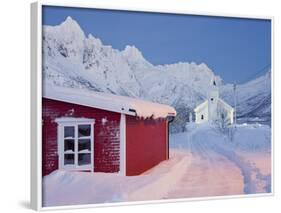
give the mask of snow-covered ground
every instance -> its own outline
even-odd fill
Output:
[[[248,124],[238,125],[234,131],[232,140],[229,134],[223,134],[215,127],[208,124],[199,126],[193,125],[187,127],[187,132],[172,135],[171,142],[171,146],[176,149],[184,150],[193,155],[193,162],[190,166],[185,178],[180,185],[178,189],[171,193],[171,197],[183,197],[206,196],[246,194],[270,192],[271,188],[271,130],[269,126],[257,124]]]
[[[43,206],[86,204],[114,202],[151,200],[213,196],[233,195],[259,193],[271,192],[271,130],[269,126],[256,124],[237,126],[232,138],[228,135],[222,133],[212,125],[207,124],[199,126],[191,125],[187,126],[187,132],[171,135],[170,142],[171,147],[169,160],[161,163],[155,167],[141,175],[130,177],[124,177],[116,174],[56,171],[43,178]]]

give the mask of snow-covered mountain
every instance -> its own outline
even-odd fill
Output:
[[[226,98],[229,103],[233,105],[233,92],[232,85],[228,84],[224,84],[222,79],[218,76],[204,63],[200,64],[182,62],[166,65],[159,65],[155,66],[145,59],[141,52],[134,46],[126,46],[124,50],[120,51],[109,46],[103,44],[101,40],[91,35],[86,36],[77,22],[69,16],[64,22],[56,26],[43,26],[43,71],[44,89],[53,85],[65,87],[79,88],[140,98],[171,105],[175,107],[178,113],[174,123],[178,130],[184,127],[187,119],[187,113],[198,104],[204,100],[210,87],[210,82],[215,79],[221,90],[222,97]],[[253,116],[270,113],[271,100],[270,95],[270,74],[267,75],[237,87],[240,102],[238,104],[238,114],[242,116]]]
[[[271,119],[271,72],[270,70],[261,76],[244,84],[237,85],[236,89],[237,111],[237,117],[242,121],[246,121],[248,122],[253,121],[257,121],[261,122],[270,123]],[[229,103],[234,106],[233,84],[225,84],[222,88],[221,96]]]

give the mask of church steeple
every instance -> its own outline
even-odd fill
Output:
[[[217,83],[215,79],[216,78],[213,78],[210,83],[210,86],[208,94],[208,108],[209,120],[214,120],[216,119],[217,111],[217,105],[219,97],[219,93]]]
[[[211,78],[210,82],[210,86],[213,88],[217,88],[218,84],[217,83],[216,77],[215,76]]]
[[[209,93],[214,93],[212,92],[218,93],[218,85],[215,77],[213,77],[210,82],[210,86]]]

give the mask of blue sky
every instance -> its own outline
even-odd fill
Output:
[[[266,72],[271,65],[271,20],[246,19],[214,17],[206,16],[183,15],[156,13],[149,13],[105,10],[60,7],[59,7],[43,6],[43,25],[55,25],[59,24],[65,20],[67,16],[70,16],[78,22],[86,35],[90,33],[94,36],[101,39],[104,44],[110,45],[114,48],[121,50],[127,45],[134,45],[141,51],[146,59],[153,64],[168,64],[183,61],[201,63],[206,63],[216,74],[221,76],[225,82],[233,83],[235,82],[240,83],[245,82]]]

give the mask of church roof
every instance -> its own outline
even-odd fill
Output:
[[[208,107],[208,100],[205,100],[205,101],[201,103],[194,108],[194,112],[198,112],[199,111],[203,109],[201,108]],[[233,110],[235,109],[220,98],[218,99],[218,103],[222,105],[222,106],[228,110]]]
[[[200,111],[200,110],[208,105],[208,100],[205,100],[205,101],[198,105],[196,106],[198,107],[194,108],[194,110],[195,112]]]
[[[221,99],[219,97],[218,102],[220,102],[226,109],[230,110],[234,110],[234,108]]]

